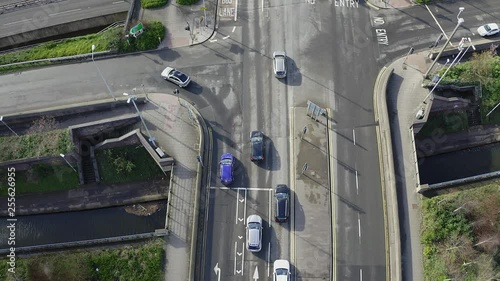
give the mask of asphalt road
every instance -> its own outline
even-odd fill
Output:
[[[9,10],[0,16],[0,33],[2,37],[26,32],[52,26],[89,18],[121,12],[128,12],[130,5],[129,1],[119,0],[88,0],[84,1],[70,0],[64,1],[55,1],[52,3],[39,6],[37,4]],[[10,4],[11,0],[6,3],[0,3],[0,6],[4,4]]]

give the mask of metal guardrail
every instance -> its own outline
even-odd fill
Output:
[[[92,53],[88,53],[86,54],[82,54],[78,55],[70,56],[55,58],[42,59],[23,62],[12,63],[10,64],[0,65],[0,68],[19,65],[36,63],[45,62],[56,62],[68,60],[81,59],[87,58],[92,56]],[[116,51],[103,51],[101,52],[95,52],[93,53],[94,57],[100,55],[114,54]]]
[[[126,22],[125,20],[121,20],[123,21],[118,21],[113,23],[102,30],[96,33],[98,34],[102,33],[112,28],[120,26],[124,26]]]

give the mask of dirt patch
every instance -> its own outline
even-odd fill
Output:
[[[125,207],[125,211],[128,213],[140,216],[149,216],[153,214],[158,211],[161,207],[161,202],[152,202],[150,203],[146,203],[136,204],[129,206]]]

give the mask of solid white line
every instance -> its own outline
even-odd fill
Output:
[[[69,13],[76,11],[80,11],[82,9],[78,8],[80,9],[75,9],[61,12],[50,14],[48,15],[50,16],[54,16],[62,14]]]
[[[232,32],[233,34],[236,28],[236,26],[234,26],[232,30]]]
[[[271,226],[271,190],[269,190],[269,197],[268,212],[268,222],[270,228]]]
[[[360,270],[360,281],[364,280],[363,279],[363,273],[361,268]]]
[[[123,1],[114,1],[116,2],[112,2],[112,4],[119,4],[125,2]]]
[[[267,271],[267,275],[269,278],[270,274],[270,256],[271,248],[271,244],[269,241],[268,252],[268,258]]]
[[[31,17],[30,19],[26,19],[14,22],[12,22],[4,24],[4,26],[12,25],[15,24],[24,22],[32,20]]]
[[[242,246],[242,263],[241,270],[241,274],[243,277],[244,267],[244,259],[245,247],[243,243]]]
[[[352,130],[353,136],[353,142],[355,146],[356,144],[356,140],[355,129]]]
[[[359,211],[358,214],[358,233],[360,239],[361,237],[361,229],[360,220]]]
[[[230,37],[229,35],[222,38],[224,40]]]
[[[238,0],[236,0],[235,3],[235,12],[234,21],[238,20],[237,19],[237,12]]]
[[[236,187],[232,188],[228,187],[221,187],[211,186],[210,189],[230,190],[247,190],[264,191],[268,191],[273,189],[271,188],[254,188]]]
[[[236,252],[237,254],[237,242],[235,242],[234,259],[234,270],[233,275],[236,275],[237,256]]]
[[[359,185],[358,176],[358,172],[356,169],[355,173],[355,177],[356,185],[357,193],[359,196]]]
[[[261,0],[261,12],[263,12],[264,8],[264,0]]]
[[[236,211],[235,220],[235,224],[238,224],[238,218],[239,202],[239,192],[237,192],[237,196],[236,201],[237,199],[236,204],[237,202]]]
[[[245,190],[245,195],[244,210],[244,224],[246,227],[246,217],[247,201],[247,190]]]

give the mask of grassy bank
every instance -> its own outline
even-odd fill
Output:
[[[99,169],[100,176],[103,183],[109,183],[132,182],[148,180],[163,176],[163,173],[159,167],[143,146],[132,146],[120,147],[103,150],[97,150],[95,153]]]
[[[16,171],[15,178],[16,187],[15,191],[16,195],[37,192],[48,192],[62,190],[67,190],[77,188],[79,185],[79,178],[77,173],[72,168],[67,165],[59,166],[55,166],[43,164],[36,164],[32,169],[25,171]],[[7,196],[8,188],[7,173],[7,169],[2,169],[2,180],[0,183],[0,196]]]
[[[128,248],[101,250],[83,250],[43,255],[39,255],[26,258],[17,257],[16,262],[16,274],[12,274],[7,271],[8,265],[5,259],[0,259],[0,280],[11,281],[17,280],[30,281],[87,281],[94,280],[105,281],[128,280],[155,281],[163,280],[163,268],[164,260],[163,239],[157,239],[140,246],[134,246],[134,248]]]
[[[497,236],[500,231],[500,181],[492,181],[486,183],[478,184],[472,189],[447,194],[423,200],[422,205],[422,237],[425,280],[432,281],[449,279],[450,280],[489,280],[494,277],[500,278],[500,241]]]
[[[53,41],[41,44],[32,48],[21,50],[0,55],[0,65],[43,59],[54,58],[84,54],[88,54],[92,52],[92,45],[96,46],[95,52],[113,50],[122,53],[148,50],[157,48],[160,42],[165,37],[165,27],[158,21],[148,22],[144,22],[144,33],[137,38],[132,37],[126,38],[122,27],[113,28],[101,33],[82,36],[64,40],[57,42]],[[23,65],[0,67],[0,73],[5,73],[27,69],[36,66],[45,66],[51,64],[48,62],[41,62],[28,65]]]

